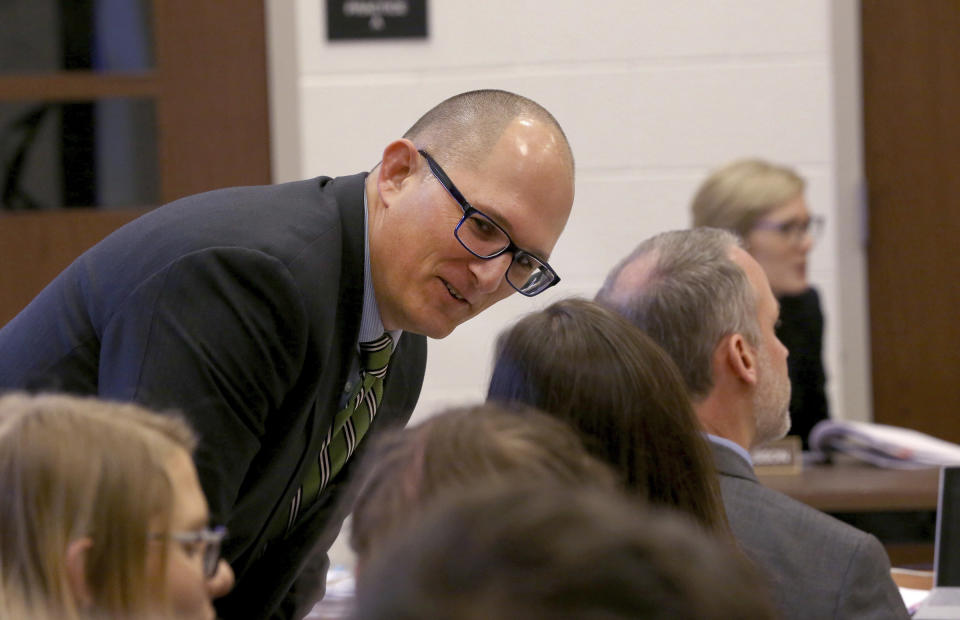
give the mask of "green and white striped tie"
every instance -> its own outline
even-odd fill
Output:
[[[343,467],[367,432],[375,416],[383,394],[383,382],[387,372],[389,360],[393,350],[393,339],[387,332],[374,341],[360,342],[360,378],[358,388],[349,400],[345,408],[338,413],[321,446],[317,462],[310,464],[307,476],[300,488],[292,499],[286,529],[290,529],[294,524],[302,506],[309,506]]]

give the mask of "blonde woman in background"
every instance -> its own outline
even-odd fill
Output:
[[[809,253],[822,228],[823,218],[811,214],[804,195],[805,181],[792,169],[758,159],[741,159],[725,165],[714,172],[702,183],[692,202],[693,226],[726,229],[740,236],[746,249],[763,268],[780,305],[780,323],[776,330],[777,336],[789,350],[788,367],[792,388],[790,410],[792,425],[789,433],[800,436],[806,449],[810,431],[816,423],[829,417],[825,388],[826,378],[822,360],[823,316],[817,291],[810,286],[807,278]]]
[[[183,618],[211,620],[215,615],[211,600],[229,590],[234,579],[228,565],[218,557],[222,530],[208,529],[208,511],[190,455],[195,439],[186,425],[178,418],[151,413],[137,406],[68,396],[12,394],[0,397],[0,585],[0,617],[70,620],[92,618]]]

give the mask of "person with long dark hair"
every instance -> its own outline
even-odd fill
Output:
[[[590,452],[615,468],[627,488],[655,503],[670,506],[692,515],[707,531],[728,532],[710,449],[701,434],[681,376],[672,359],[653,340],[621,317],[595,303],[581,299],[565,299],[522,319],[498,337],[493,371],[487,397],[491,401],[520,401],[564,420],[579,432]]]

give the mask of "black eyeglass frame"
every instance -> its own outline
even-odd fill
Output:
[[[222,543],[228,533],[224,526],[218,526],[213,528],[205,528],[194,531],[186,531],[172,532],[165,534],[152,534],[151,539],[171,540],[186,545],[202,543],[206,545],[203,551],[202,562],[204,577],[208,579],[215,577],[221,556]]]
[[[552,278],[550,282],[532,292],[527,292],[510,280],[510,269],[509,265],[505,274],[505,278],[512,288],[523,295],[529,297],[536,296],[560,282],[560,277],[550,265],[535,255],[519,247],[515,244],[507,231],[489,216],[471,205],[436,161],[424,149],[419,149],[418,153],[422,155],[427,162],[433,175],[463,210],[463,215],[454,230],[454,234],[460,244],[472,255],[485,260],[493,259],[507,252],[512,254],[511,267],[518,257],[529,257],[541,265]],[[472,214],[478,214],[504,234],[508,244],[498,251],[488,255],[479,254],[469,247],[461,238],[459,232],[462,225]]]

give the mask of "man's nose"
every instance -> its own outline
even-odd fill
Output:
[[[777,342],[783,353],[783,355],[785,359],[789,357],[789,349],[778,337]]]
[[[508,269],[512,261],[512,255],[507,252],[501,255],[490,259],[476,259],[471,262],[470,269],[476,279],[477,285],[477,290],[484,293],[491,293],[496,291],[502,284],[505,278]]]

